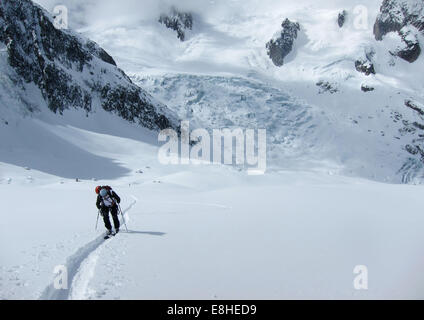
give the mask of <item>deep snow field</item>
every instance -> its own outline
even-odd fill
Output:
[[[424,293],[422,246],[423,237],[422,186],[384,184],[357,178],[339,176],[320,169],[305,171],[268,171],[264,176],[250,176],[232,167],[216,165],[184,166],[165,166],[158,163],[154,135],[145,131],[139,138],[140,129],[124,123],[119,128],[119,135],[102,133],[110,121],[120,121],[107,114],[99,115],[99,123],[70,112],[65,115],[68,124],[50,124],[46,121],[29,119],[20,123],[21,127],[32,125],[34,136],[47,130],[53,140],[59,139],[63,148],[75,147],[74,155],[69,159],[58,156],[55,162],[49,161],[50,175],[37,170],[3,163],[0,167],[0,192],[2,196],[0,269],[0,299],[222,299],[341,298],[346,299],[381,298],[422,298]],[[110,184],[123,199],[122,209],[125,213],[129,230],[107,241],[103,240],[103,223],[99,220],[99,229],[95,231],[96,212],[94,187],[99,184]],[[354,268],[358,265],[367,265],[369,274],[369,290],[356,291],[353,286]],[[69,290],[53,290],[54,269],[58,264],[68,267]],[[74,178],[55,176],[82,160],[92,174]],[[105,171],[96,171],[106,165],[111,176],[94,182]],[[37,158],[37,151],[19,158]],[[3,142],[1,152],[7,152]],[[55,150],[61,154],[58,144]]]

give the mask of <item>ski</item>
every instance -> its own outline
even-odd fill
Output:
[[[117,233],[113,232],[110,234],[106,234],[104,238],[106,240],[111,238],[115,236],[116,236]]]

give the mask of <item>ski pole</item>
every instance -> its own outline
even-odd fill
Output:
[[[125,227],[127,232],[128,232],[128,230],[125,219],[124,215],[120,206],[120,204],[118,204],[118,207],[121,213]]]
[[[98,222],[100,213],[100,210],[98,210],[98,213],[96,223],[95,230],[97,231]]]

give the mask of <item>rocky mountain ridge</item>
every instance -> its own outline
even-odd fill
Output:
[[[6,78],[13,83],[22,97],[31,94],[25,90],[25,84],[35,84],[49,109],[57,114],[71,108],[82,109],[89,114],[100,108],[118,115],[128,121],[138,123],[142,126],[153,130],[157,130],[169,127],[177,127],[176,117],[162,104],[158,102],[144,90],[135,85],[125,73],[117,67],[113,58],[94,42],[84,38],[69,30],[61,30],[56,28],[50,15],[43,9],[29,0],[5,0],[0,3],[0,42],[5,47],[0,54],[2,66],[7,71]],[[38,108],[28,103],[26,107],[31,111]],[[32,101],[28,97],[24,101]]]

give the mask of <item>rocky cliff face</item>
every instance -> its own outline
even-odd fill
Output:
[[[338,21],[338,25],[341,29],[343,27],[346,21],[348,14],[349,13],[345,10],[343,10],[340,14],[339,12],[337,23]]]
[[[25,84],[34,84],[39,89],[44,100],[49,109],[56,113],[60,113],[69,108],[82,108],[88,113],[93,112],[99,107],[116,114],[129,121],[138,123],[143,126],[154,130],[170,127],[176,127],[176,119],[170,111],[163,105],[154,101],[152,97],[134,84],[116,64],[112,57],[95,43],[89,40],[85,39],[70,31],[56,29],[50,16],[45,10],[28,0],[1,0],[0,5],[0,42],[5,48],[2,59],[0,63],[6,63],[11,72],[7,75],[21,91],[25,91]]]
[[[355,61],[355,67],[357,71],[363,73],[368,76],[372,74],[376,74],[374,66],[370,60],[366,59],[359,59]]]
[[[424,33],[424,2],[421,0],[384,0],[374,26],[374,33],[376,40],[382,40],[384,36],[391,32],[397,32],[401,38],[403,45],[394,52],[391,53],[411,63],[417,60],[421,53],[421,49],[418,37],[419,32]]]
[[[266,45],[268,55],[276,66],[282,66],[284,63],[284,58],[292,51],[294,43],[298,36],[298,32],[300,31],[300,27],[299,23],[291,22],[288,18],[282,24],[282,30],[280,35],[274,39],[271,39]]]
[[[181,41],[185,41],[186,37],[186,30],[192,30],[193,26],[193,17],[191,13],[180,12],[175,8],[171,8],[170,13],[168,14],[162,14],[159,19],[160,23],[165,25],[168,28],[173,30],[177,32],[177,36]]]

